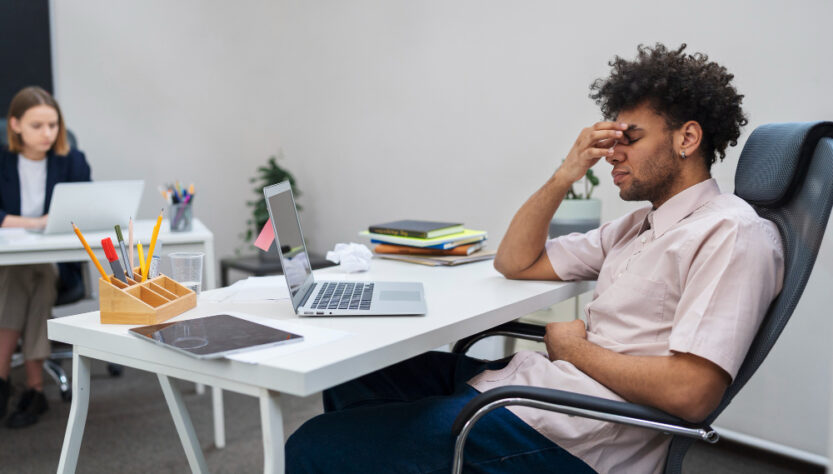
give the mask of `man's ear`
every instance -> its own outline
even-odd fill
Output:
[[[702,128],[697,121],[689,121],[682,125],[676,134],[676,143],[674,143],[674,147],[680,156],[684,152],[686,157],[693,156],[698,150],[702,140],[703,133]]]

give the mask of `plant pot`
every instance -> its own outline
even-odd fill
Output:
[[[563,200],[552,219],[549,226],[549,233],[550,237],[555,237],[569,234],[575,232],[583,233],[596,228],[600,226],[601,216],[601,201],[594,198],[592,199],[567,199]]]

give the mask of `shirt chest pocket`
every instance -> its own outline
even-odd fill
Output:
[[[668,292],[666,283],[653,280],[629,273],[625,273],[614,281],[599,297],[588,306],[589,330],[612,340],[627,344],[656,341],[670,328],[673,312],[666,307]]]

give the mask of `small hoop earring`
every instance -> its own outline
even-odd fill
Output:
[[[686,159],[686,155],[684,150],[682,151],[681,152],[681,156],[684,161]]]

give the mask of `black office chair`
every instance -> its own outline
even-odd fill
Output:
[[[781,233],[785,252],[785,277],[782,291],[772,303],[732,384],[728,387],[718,408],[700,423],[691,423],[651,407],[556,390],[524,386],[507,386],[484,392],[473,399],[461,410],[451,430],[456,437],[454,473],[461,473],[466,436],[478,419],[493,409],[509,405],[523,405],[578,416],[654,429],[672,435],[665,469],[665,473],[680,473],[686,451],[696,438],[715,444],[720,436],[709,426],[732,400],[761,364],[778,338],[794,310],[810,276],[833,205],[833,122],[771,124],[759,127],[749,137],[740,157],[735,179],[735,193],[753,206],[759,215],[774,222]],[[544,327],[524,323],[512,322],[459,341],[453,350],[462,354],[478,340],[494,335],[512,336],[543,342]]]

